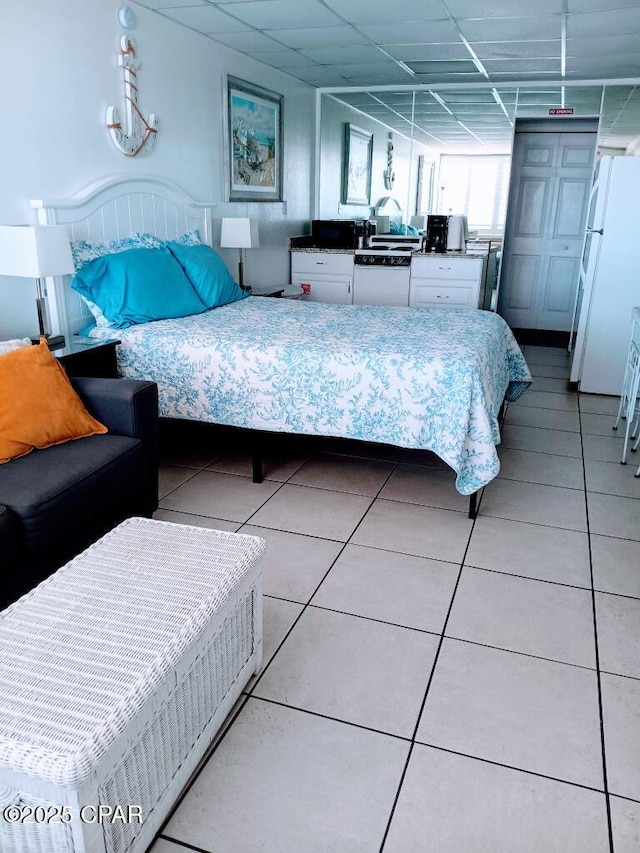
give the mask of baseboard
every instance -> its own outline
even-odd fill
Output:
[[[519,344],[526,345],[567,348],[569,343],[570,332],[561,331],[520,328],[512,328],[513,333]]]

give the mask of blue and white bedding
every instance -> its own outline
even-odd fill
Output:
[[[503,398],[514,400],[532,383],[528,367],[507,324],[496,314],[482,311],[337,305],[252,297],[193,316],[151,322],[117,331],[119,369],[123,377],[153,380],[158,384],[161,416],[209,422],[268,431],[345,437],[433,451],[457,472],[457,491],[468,496],[492,480],[500,470],[496,447],[500,440],[498,414]],[[92,336],[114,337],[114,330],[95,328]]]

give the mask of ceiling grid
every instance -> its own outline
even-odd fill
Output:
[[[409,136],[415,106],[413,137],[419,142],[456,148],[473,142],[486,146],[505,144],[511,139],[517,104],[517,117],[542,117],[552,108],[571,108],[576,116],[599,116],[601,101],[600,143],[615,148],[629,146],[640,134],[640,0],[536,0],[535,5],[518,0],[419,0],[176,0],[142,0],[140,5],[322,90],[334,90],[334,96],[379,120],[390,129]],[[397,97],[417,88],[415,103]],[[362,99],[362,90],[369,90],[371,95]]]

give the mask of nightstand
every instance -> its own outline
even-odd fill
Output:
[[[269,287],[259,285],[251,288],[251,296],[283,298],[294,299],[302,299],[307,296],[301,289],[299,285],[289,284]]]
[[[105,340],[73,336],[64,347],[53,351],[53,355],[59,359],[68,375],[74,377],[84,377],[117,378],[116,347],[121,341],[115,339]]]
[[[262,287],[258,286],[256,287],[252,287],[250,293],[251,296],[280,298],[282,297],[284,290],[281,286],[280,288],[274,287]]]

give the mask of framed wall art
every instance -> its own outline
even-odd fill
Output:
[[[361,129],[350,123],[345,123],[342,184],[342,203],[368,205],[370,200],[373,142],[373,134]]]
[[[227,80],[227,137],[229,172],[229,201],[282,201],[283,196],[282,181],[283,143],[282,136],[283,96],[228,75]]]

